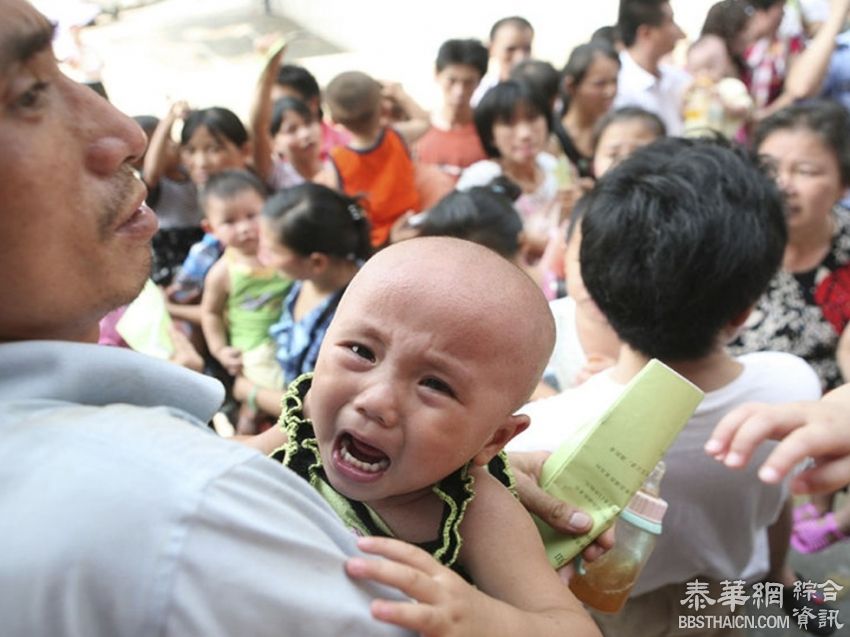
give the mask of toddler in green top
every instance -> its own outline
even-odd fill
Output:
[[[258,258],[259,238],[259,220],[266,193],[265,187],[257,177],[246,171],[225,171],[211,176],[201,193],[201,204],[205,215],[204,230],[214,235],[226,248],[222,258],[212,266],[206,277],[201,305],[201,323],[209,351],[231,375],[242,374],[260,388],[283,389],[282,371],[275,355],[275,347],[269,335],[269,327],[280,318],[283,300],[292,282],[283,278],[272,268],[263,266]],[[253,405],[243,405],[237,427],[239,434],[253,433],[257,416]]]

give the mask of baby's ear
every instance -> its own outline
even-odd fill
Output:
[[[481,450],[473,457],[472,461],[474,465],[483,466],[489,463],[491,459],[501,451],[513,437],[524,431],[530,425],[530,418],[524,414],[514,414],[509,417],[493,434]]]

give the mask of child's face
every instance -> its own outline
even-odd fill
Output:
[[[261,219],[260,224],[260,239],[259,258],[263,265],[273,268],[289,279],[296,280],[305,280],[310,278],[312,274],[311,261],[308,257],[294,251],[276,240],[277,230],[265,219]]]
[[[687,54],[687,70],[693,77],[704,76],[717,83],[726,76],[731,66],[731,61],[725,44],[722,39],[716,36],[707,36],[693,45]]]
[[[319,122],[312,120],[305,120],[303,116],[293,110],[289,110],[283,116],[280,128],[273,141],[273,149],[276,155],[286,157],[289,161],[310,160],[319,156],[321,133]]]
[[[498,62],[500,71],[500,80],[508,79],[511,69],[522,61],[531,57],[531,52],[533,37],[533,31],[527,28],[508,23],[500,28],[496,33],[490,47],[491,58]]]
[[[369,282],[350,288],[323,343],[308,399],[308,410],[315,429],[326,474],[334,488],[348,497],[376,506],[406,504],[430,493],[430,486],[472,460],[484,464],[516,433],[511,414],[518,397],[508,350],[510,339],[476,309],[459,306],[449,313],[440,298],[446,291],[421,281],[415,284],[373,285]],[[496,445],[488,453],[487,444]]]
[[[493,125],[493,143],[498,150],[502,159],[517,164],[525,164],[534,163],[536,157],[543,149],[548,136],[548,131],[545,118],[541,114],[536,114],[525,107],[519,106],[510,121],[495,121]]]
[[[234,248],[247,255],[256,255],[259,247],[259,218],[264,201],[262,197],[252,189],[246,189],[226,199],[210,195],[205,202],[205,216],[207,231],[211,233],[226,246]]]
[[[639,148],[649,144],[657,139],[656,134],[639,118],[615,121],[606,127],[599,139],[593,161],[594,175],[599,178],[612,167],[630,155]]]
[[[210,176],[227,169],[243,169],[246,164],[246,156],[244,150],[226,138],[214,136],[206,126],[201,125],[196,128],[188,142],[182,149],[182,159],[189,172],[191,180],[197,185],[204,185]]]
[[[285,157],[290,161],[309,160],[319,157],[320,144],[322,135],[322,131],[318,121],[312,120],[305,120],[300,114],[293,111],[286,111],[280,124],[280,129],[274,137],[274,150],[275,154]]]

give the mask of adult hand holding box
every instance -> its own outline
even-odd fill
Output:
[[[654,358],[630,382],[619,397],[599,419],[580,428],[550,456],[542,468],[540,484],[545,491],[576,506],[593,518],[592,532],[576,537],[565,536],[535,517],[551,563],[558,569],[569,562],[610,525],[668,449],[702,400],[704,393],[689,381]]]

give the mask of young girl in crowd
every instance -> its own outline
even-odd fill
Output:
[[[557,160],[544,150],[550,131],[550,111],[545,99],[525,83],[509,80],[496,85],[485,94],[475,111],[475,124],[483,146],[490,159],[477,162],[464,170],[457,184],[457,190],[465,190],[475,186],[483,186],[500,176],[504,176],[520,186],[522,193],[515,204],[523,220],[531,260],[536,261],[542,254],[553,230],[557,228],[561,220],[561,203],[557,171]]]
[[[205,185],[210,176],[225,170],[237,170],[246,168],[250,149],[248,132],[238,117],[231,111],[222,107],[211,107],[204,109],[182,112],[169,122],[164,118],[169,136],[177,117],[182,118],[183,124],[180,136],[180,150],[182,161],[194,185],[200,189]],[[200,300],[205,276],[213,264],[222,255],[223,247],[213,235],[207,233],[202,240],[193,246],[168,290],[169,310],[173,317],[199,324],[200,316],[197,304]]]
[[[276,81],[284,51],[283,47],[277,51],[273,51],[259,78],[250,117],[254,170],[272,190],[276,191],[315,179],[326,165],[322,157],[322,129],[319,117],[299,94],[289,94],[272,101]]]
[[[231,376],[240,374],[259,387],[279,391],[283,389],[282,373],[276,359],[274,345],[269,335],[269,327],[280,318],[283,299],[291,284],[272,268],[261,264],[258,257],[259,241],[259,220],[266,193],[262,182],[254,175],[246,171],[223,171],[211,177],[202,191],[202,204],[206,215],[205,228],[225,246],[223,257],[212,266],[206,278],[201,305],[203,331],[209,351]],[[258,417],[256,406],[250,398],[243,403],[236,431],[241,434],[255,433]]]
[[[149,136],[149,143],[145,154],[139,161],[137,166],[148,189],[147,203],[156,212],[159,222],[159,230],[152,240],[153,258],[151,277],[156,284],[166,286],[170,284],[192,245],[203,237],[201,226],[202,213],[197,201],[197,191],[181,161],[179,147],[170,134],[173,121],[185,108],[185,103],[176,103],[170,108],[168,113],[162,121],[153,116],[141,116],[135,118]]]
[[[282,369],[284,385],[314,368],[320,346],[344,290],[364,261],[370,256],[369,223],[357,201],[321,185],[306,183],[278,193],[268,200],[263,209],[261,224],[262,261],[295,282],[285,299],[279,321],[271,327],[270,334],[274,340],[279,364]],[[252,397],[260,407],[272,413],[279,413],[282,392],[268,390],[240,377],[233,390],[237,399]]]
[[[638,107],[625,107],[611,111],[598,122],[595,137],[593,163],[594,176],[598,179],[608,170],[639,148],[649,144],[658,139],[665,136],[666,132],[664,124],[657,115]]]
[[[594,133],[597,123],[610,109],[617,91],[617,81],[620,63],[617,53],[604,42],[598,41],[580,45],[573,50],[561,74],[561,91],[562,109],[561,116],[553,122],[553,132],[557,139],[556,148],[551,149],[555,155],[565,154],[571,163],[576,166],[580,177],[589,178],[593,176],[592,159],[594,152]]]

